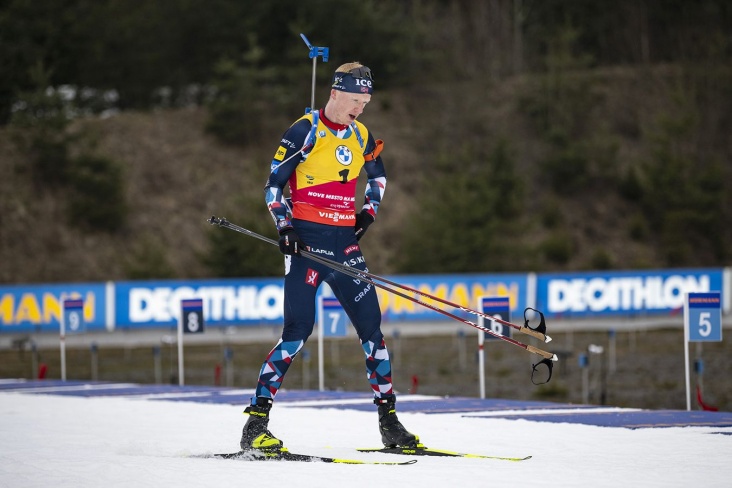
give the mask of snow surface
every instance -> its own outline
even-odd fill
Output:
[[[252,462],[188,457],[192,455],[236,451],[244,419],[241,406],[160,400],[153,397],[110,396],[90,398],[9,392],[0,393],[0,487],[228,487],[232,486],[293,487],[493,487],[732,487],[732,428],[685,427],[630,429],[469,416],[480,412],[435,414],[400,413],[400,420],[430,447],[501,456],[534,455],[529,461],[515,462],[479,459],[419,457],[417,464],[404,466],[349,465],[293,462]],[[294,452],[348,458],[392,461],[410,459],[406,456],[358,453],[354,447],[379,447],[380,441],[375,413],[331,408],[316,408],[281,402],[272,411],[270,428]]]

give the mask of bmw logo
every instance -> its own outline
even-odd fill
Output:
[[[347,166],[351,164],[353,160],[352,152],[346,145],[341,145],[336,148],[335,153],[336,158],[340,164]]]

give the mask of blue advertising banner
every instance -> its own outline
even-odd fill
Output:
[[[283,283],[282,278],[237,279],[184,281],[181,280],[155,281],[116,282],[115,297],[116,307],[115,320],[117,328],[142,328],[152,326],[176,326],[180,315],[180,300],[202,298],[204,315],[208,325],[256,325],[281,322],[283,306]]]
[[[176,326],[181,314],[181,300],[201,298],[207,326],[240,326],[277,325],[282,322],[283,300],[283,281],[281,277],[240,279],[133,281],[110,283],[79,283],[0,286],[0,333],[58,332],[65,298],[77,298],[83,301],[83,318],[88,331]],[[509,298],[511,315],[520,317],[527,306],[536,308],[553,318],[577,318],[597,316],[632,316],[682,312],[685,293],[722,290],[722,301],[729,299],[722,268],[569,273],[511,274],[404,275],[389,277],[391,281],[467,308],[475,308],[480,296],[505,296]],[[384,322],[445,321],[444,315],[377,287]],[[419,300],[469,320],[475,320],[470,314],[418,295]],[[318,297],[333,297],[330,287],[321,286]],[[406,295],[413,296],[410,291],[398,289]]]
[[[117,282],[115,288],[116,315],[115,321],[117,328],[133,328],[153,326],[175,326],[179,315],[179,304],[182,299],[202,298],[204,303],[204,314],[208,325],[256,325],[281,323],[283,306],[283,282],[281,278],[265,279],[240,279],[185,281]],[[509,296],[512,310],[524,310],[527,276],[522,274],[498,275],[477,275],[416,275],[388,278],[399,283],[467,307],[474,307],[478,297],[489,294]],[[444,316],[420,305],[377,288],[383,319],[387,321],[434,320],[444,320]],[[322,285],[318,296],[332,296],[330,289]],[[441,305],[445,309],[456,314],[455,309]]]
[[[623,315],[630,316],[675,313],[681,313],[684,303],[686,292],[705,292],[722,289],[723,269],[712,269],[645,270],[639,271],[595,272],[552,274],[537,274],[537,300],[536,307],[548,317],[577,317]]]
[[[518,311],[522,314],[527,304],[527,282],[528,278],[526,274],[468,274],[464,275],[409,275],[390,277],[389,279],[400,284],[474,310],[479,296],[508,296],[510,303],[511,311]],[[397,296],[377,287],[383,318],[388,321],[433,320],[446,320],[443,315],[410,300]],[[418,297],[421,300],[462,317],[471,317],[473,316],[439,303]]]
[[[105,313],[106,307],[105,284],[70,283],[68,284],[52,284],[0,286],[0,333],[54,332],[58,333],[63,314],[63,300],[73,298],[83,299],[83,319],[87,330],[103,330],[105,326]]]

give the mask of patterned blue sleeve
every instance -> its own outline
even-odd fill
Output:
[[[365,162],[364,167],[368,178],[366,188],[363,209],[368,211],[375,220],[377,212],[385,191],[387,177],[384,165],[381,156],[377,156],[374,160]],[[376,145],[373,137],[369,131],[369,135],[365,153],[369,153],[373,151]]]
[[[271,162],[271,172],[264,189],[265,193],[265,202],[278,230],[291,226],[291,216],[289,204],[284,194],[284,190],[290,177],[302,159],[301,151],[311,128],[311,122],[307,119],[302,119],[294,124],[284,133],[279,146]]]

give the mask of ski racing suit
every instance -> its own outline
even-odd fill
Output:
[[[285,132],[272,161],[271,172],[265,187],[265,201],[278,230],[291,226],[311,252],[360,270],[368,270],[354,231],[356,219],[356,187],[360,170],[364,169],[368,178],[362,210],[375,219],[386,185],[386,173],[380,155],[382,141],[376,141],[366,127],[358,121],[346,126],[326,120],[323,109],[304,115]],[[285,255],[284,326],[282,336],[263,363],[256,388],[256,397],[274,398],[291,363],[313,331],[316,313],[316,293],[323,280],[328,283],[354,326],[366,357],[367,377],[376,399],[393,397],[390,360],[381,329],[381,312],[375,288],[372,284],[351,277],[299,255]],[[284,197],[284,189],[289,183],[291,199]]]

